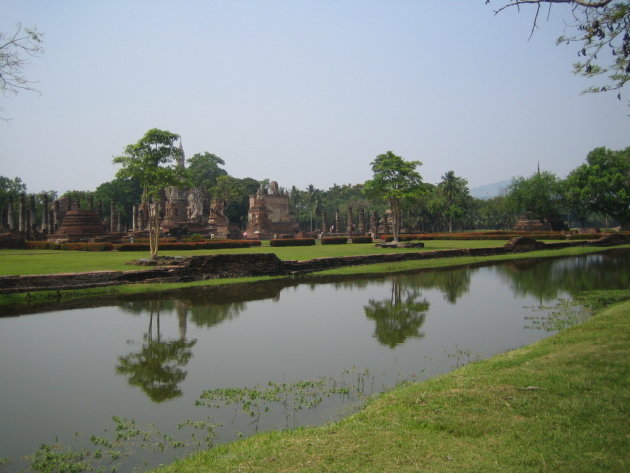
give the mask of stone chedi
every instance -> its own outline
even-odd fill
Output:
[[[250,195],[249,200],[248,223],[246,231],[247,238],[270,239],[282,234],[286,234],[293,235],[299,232],[299,228],[296,218],[289,209],[289,197],[280,191],[277,182],[272,181],[267,190],[261,186],[255,195]]]

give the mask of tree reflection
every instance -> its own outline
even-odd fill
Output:
[[[504,265],[497,266],[496,271],[508,281],[515,295],[533,295],[542,301],[556,299],[562,291],[574,296],[584,291],[598,289],[621,289],[630,287],[630,256],[621,257],[617,252],[609,252],[567,259],[547,260],[520,260]]]
[[[421,294],[417,286],[403,283],[410,279],[395,275],[391,280],[392,284],[391,297],[382,301],[370,300],[368,305],[364,307],[365,315],[370,319],[374,320],[376,324],[374,335],[380,343],[391,348],[403,343],[409,338],[421,338],[425,335],[419,331],[425,320],[429,305],[426,299],[418,300]]]
[[[186,365],[192,356],[191,348],[197,340],[186,341],[186,324],[187,310],[178,310],[180,339],[162,340],[160,325],[160,300],[149,301],[150,312],[148,332],[143,336],[143,344],[140,352],[133,352],[123,357],[119,357],[119,363],[116,368],[117,374],[129,376],[128,381],[130,385],[140,387],[153,402],[161,402],[183,395],[179,385],[185,378],[188,372],[181,368]],[[154,335],[154,317],[155,319],[155,338]]]

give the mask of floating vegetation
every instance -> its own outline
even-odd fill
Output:
[[[278,407],[284,411],[287,426],[292,415],[301,410],[314,408],[322,402],[324,398],[336,395],[349,398],[353,395],[362,395],[365,388],[365,373],[357,375],[357,384],[349,385],[333,378],[321,377],[314,380],[303,380],[292,383],[284,383],[268,382],[267,385],[250,387],[234,388],[222,388],[204,391],[195,403],[196,405],[213,408],[235,406],[236,410],[235,415],[239,412],[254,418],[255,431],[258,431],[260,420],[263,413],[270,412]]]
[[[525,326],[526,329],[543,330],[548,332],[559,331],[578,324],[582,322],[592,315],[593,311],[576,300],[559,299],[555,305],[551,306],[532,306],[524,307],[535,313],[543,311],[543,315],[537,315],[525,317],[529,324]]]
[[[91,435],[86,439],[81,435],[77,433],[74,437],[75,442],[81,445],[74,447],[56,442],[52,444],[44,444],[29,458],[31,471],[50,473],[115,472],[122,468],[124,460],[141,451],[150,452],[163,452],[172,449],[211,447],[215,425],[202,421],[186,421],[177,426],[178,430],[189,428],[193,429],[189,439],[184,440],[176,439],[172,435],[163,433],[151,425],[146,429],[142,429],[136,424],[135,420],[122,417],[113,416],[114,427],[112,431],[105,430],[104,435]],[[203,438],[197,438],[197,431],[203,431]]]

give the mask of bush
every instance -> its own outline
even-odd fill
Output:
[[[351,243],[355,244],[356,243],[358,244],[373,243],[373,240],[371,236],[355,236],[357,237],[353,237]]]
[[[324,245],[347,244],[345,243],[349,242],[347,237],[325,237],[321,238],[321,244]]]
[[[289,239],[274,239],[270,240],[270,246],[274,247],[295,246],[311,246],[315,245],[316,240],[313,238],[293,238]]]
[[[77,251],[111,251],[114,249],[114,245],[108,242],[90,243],[84,242],[58,243],[50,241],[29,241],[25,243],[27,249],[45,249],[54,250]]]
[[[192,250],[220,249],[231,248],[247,248],[261,245],[260,240],[206,240],[208,241],[195,242],[173,243],[159,243],[158,249],[167,251]],[[115,245],[115,249],[119,251],[149,251],[149,243],[124,243]]]
[[[59,250],[74,251],[112,251],[114,248],[114,244],[106,242],[100,243],[91,243],[77,242],[75,243],[63,243],[59,245]]]
[[[60,245],[54,242],[42,241],[26,241],[25,244],[25,248],[28,249],[45,249],[58,250],[60,249]]]

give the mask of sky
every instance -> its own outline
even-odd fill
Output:
[[[418,169],[425,182],[436,183],[450,169],[474,187],[534,173],[538,167],[562,177],[584,162],[589,150],[602,146],[620,150],[630,145],[628,97],[618,101],[615,94],[580,94],[594,82],[572,74],[572,64],[577,61],[577,46],[555,45],[555,39],[566,31],[572,17],[567,6],[557,5],[539,19],[539,27],[530,40],[535,8],[509,9],[495,16],[500,0],[487,6],[483,0],[57,0],[0,0],[0,31],[12,32],[19,23],[44,33],[43,55],[30,59],[25,74],[40,92],[0,96],[1,115],[9,120],[0,121],[0,176],[21,178],[29,192],[91,190],[114,178],[117,168],[111,160],[153,127],[180,134],[187,158],[207,151],[223,158],[227,172],[234,177],[276,180],[281,187],[305,189],[309,184],[324,190],[336,184],[359,184],[372,177],[370,164],[377,155],[390,151],[406,159],[423,162]]]

